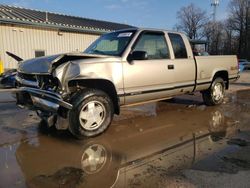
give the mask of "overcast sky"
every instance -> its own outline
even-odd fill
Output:
[[[116,22],[125,23],[136,26],[143,27],[159,28],[168,29],[172,29],[176,22],[176,12],[183,6],[193,3],[199,7],[205,10],[210,14],[212,13],[211,0],[0,0],[0,4],[12,5],[41,10],[65,14],[96,19],[112,21]],[[224,19],[227,15],[227,6],[230,0],[220,0],[220,5],[218,9],[218,19]]]

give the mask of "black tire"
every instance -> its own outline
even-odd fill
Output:
[[[219,77],[215,79],[214,80],[212,84],[208,90],[202,92],[202,94],[204,102],[207,106],[211,106],[218,105],[222,103],[224,99],[225,89],[225,84],[223,79]],[[222,91],[221,89],[222,94],[219,98],[219,95],[215,96],[214,92],[216,87],[221,87]]]
[[[73,108],[69,113],[69,130],[76,138],[80,139],[86,137],[93,137],[98,135],[104,132],[112,122],[114,111],[113,103],[109,96],[104,92],[99,90],[93,89],[86,89],[76,94],[72,99]],[[89,104],[92,103],[100,105],[104,112],[101,116],[99,113],[101,120],[102,118],[101,123],[98,124],[97,128],[92,129],[84,127],[84,123],[82,119],[80,119],[80,114],[84,109],[82,108],[89,108],[88,106],[84,107]],[[89,119],[95,119],[94,114],[95,112],[95,116],[99,114],[96,110],[96,112],[92,110],[92,112],[91,110],[93,116],[88,116]]]

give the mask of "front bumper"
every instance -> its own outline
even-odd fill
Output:
[[[71,110],[73,106],[69,103],[63,100],[61,96],[61,95],[58,94],[53,92],[34,88],[26,87],[19,87],[17,91],[17,104],[20,105],[27,107],[32,110],[39,110],[47,112],[57,113],[59,109],[62,109]]]

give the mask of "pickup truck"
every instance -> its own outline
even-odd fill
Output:
[[[188,39],[184,34],[177,32],[161,30],[132,28],[132,29],[121,30],[105,34],[98,39],[92,44],[82,53],[73,53],[61,54],[43,57],[22,61],[18,64],[18,72],[16,78],[18,87],[17,96],[17,104],[36,111],[39,117],[47,122],[48,126],[55,125],[57,129],[68,129],[72,134],[78,138],[95,136],[105,131],[112,122],[113,114],[120,114],[120,107],[133,105],[162,100],[178,95],[192,93],[197,91],[201,91],[205,105],[217,105],[223,102],[225,90],[229,88],[229,83],[236,80],[239,76],[239,70],[236,56],[194,56]]]

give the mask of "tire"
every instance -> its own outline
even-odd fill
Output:
[[[211,106],[218,105],[222,103],[224,99],[225,89],[225,84],[223,79],[219,77],[215,79],[214,80],[212,84],[208,90],[202,92],[202,94],[204,102],[207,106]]]
[[[104,92],[99,90],[91,89],[85,89],[72,98],[73,109],[69,113],[69,130],[75,137],[80,139],[86,137],[93,137],[98,135],[104,132],[112,122],[114,111],[113,103],[109,96]]]

